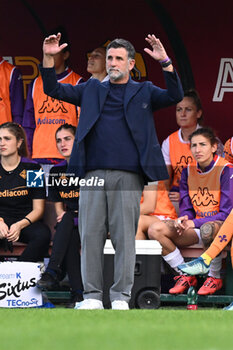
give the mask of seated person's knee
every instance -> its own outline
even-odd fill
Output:
[[[159,242],[159,239],[163,231],[163,228],[165,224],[164,223],[160,221],[155,223],[150,226],[149,225],[148,231],[148,235],[149,239],[154,240],[158,240]]]
[[[209,247],[212,242],[214,238],[215,229],[215,225],[214,222],[206,222],[208,223],[204,223],[200,228],[200,233],[203,244],[205,247]]]

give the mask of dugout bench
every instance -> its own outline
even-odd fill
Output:
[[[153,241],[136,241],[139,242],[146,242],[143,247],[137,249],[135,272],[135,281],[130,304],[130,308],[136,308],[155,309],[162,305],[172,304],[173,305],[187,305],[187,294],[172,295],[168,293],[169,283],[167,289],[163,290],[163,280],[170,281],[173,286],[174,283],[172,274],[161,273],[160,264],[161,266],[161,256],[159,252],[157,242]],[[231,262],[230,252],[227,247],[224,253],[226,257],[224,265],[225,281],[223,289],[217,294],[206,296],[198,296],[198,305],[227,305],[233,301],[233,272]],[[113,279],[113,253],[110,241],[108,239],[106,245],[108,253],[105,252],[105,268],[104,277],[105,281],[104,300],[105,307],[110,308],[110,303],[108,296],[108,290],[112,283]],[[51,301],[55,303],[66,303],[70,298],[70,291],[62,286],[60,290],[46,292],[46,294]],[[0,248],[0,256],[2,261],[12,260],[16,259],[22,252],[26,245],[16,241],[13,252],[5,251]],[[203,252],[201,245],[197,244],[181,250],[182,254],[186,260],[200,256]],[[162,289],[162,293],[160,295],[160,276],[162,281],[161,285]]]

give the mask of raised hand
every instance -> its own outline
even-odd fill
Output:
[[[59,42],[61,37],[61,33],[56,34],[58,35],[51,35],[48,37],[46,37],[43,43],[43,51],[44,55],[48,55],[53,56],[62,51],[67,45],[69,44],[65,43],[59,46]]]
[[[148,48],[144,48],[144,51],[150,55],[153,58],[158,61],[162,61],[166,59],[168,56],[162,44],[158,38],[156,38],[154,34],[150,35],[149,33],[148,35],[145,39],[150,45],[152,48],[152,50]]]

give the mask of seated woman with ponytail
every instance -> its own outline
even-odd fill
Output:
[[[0,125],[0,224],[0,244],[6,248],[13,249],[13,243],[19,241],[27,244],[27,246],[18,260],[36,262],[43,259],[48,250],[51,235],[50,230],[41,220],[44,212],[45,196],[45,186],[41,166],[27,158],[28,153],[25,134],[23,129],[19,124],[8,122]],[[29,173],[32,175],[34,182],[30,185],[27,181]],[[33,187],[38,181],[39,187]]]

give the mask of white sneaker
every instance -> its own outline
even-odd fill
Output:
[[[83,310],[91,310],[100,309],[104,309],[102,301],[95,299],[86,299],[84,300],[76,303],[74,309]]]
[[[112,309],[115,310],[129,310],[129,306],[127,302],[122,300],[115,300],[110,304],[112,305]]]
[[[186,273],[189,275],[204,275],[208,273],[210,269],[210,265],[207,265],[202,257],[199,257],[184,264],[178,265],[178,269],[185,273]]]

